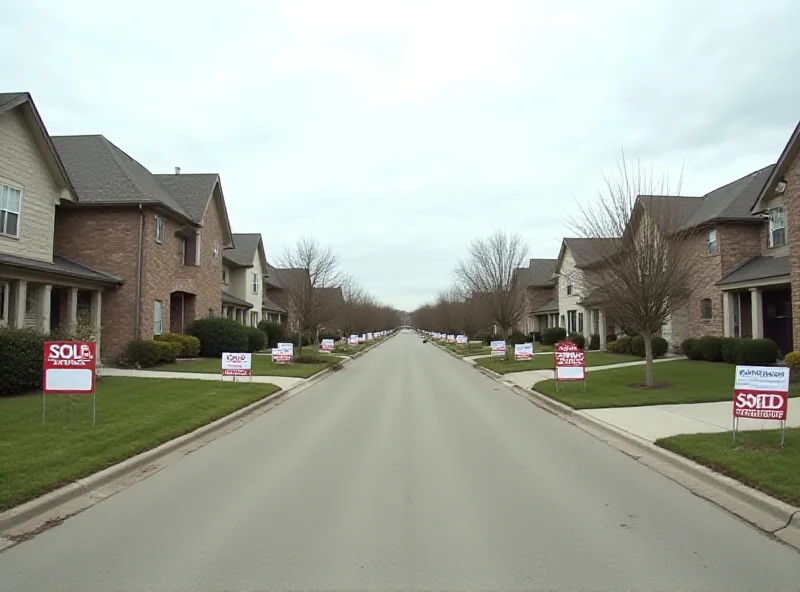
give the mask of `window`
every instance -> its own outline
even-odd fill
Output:
[[[156,299],[154,309],[154,325],[153,330],[154,336],[161,335],[163,330],[163,302]]]
[[[224,268],[223,267],[222,274],[222,280],[223,284],[227,285],[228,282],[227,277],[227,270]]]
[[[598,335],[600,334],[600,322],[599,324],[600,316],[600,310],[595,310],[592,316],[592,330],[593,334]]]
[[[573,280],[571,276],[566,277],[566,294],[568,295],[572,295],[573,291]]]
[[[584,313],[580,312],[582,313],[578,313],[578,326],[577,330],[579,334],[580,333],[583,334],[584,328]]]
[[[565,321],[565,317],[564,315],[560,315],[560,327],[562,327],[562,328],[566,326]]]
[[[258,294],[259,292],[259,275],[255,273],[253,273],[252,284],[252,293],[254,294]]]
[[[251,312],[250,315],[250,323],[251,327],[258,327],[258,313],[256,312]]]
[[[0,233],[15,237],[19,237],[19,221],[21,205],[21,200],[22,190],[2,184],[0,184]]]
[[[782,206],[769,209],[769,247],[776,247],[786,245],[785,215],[784,207]]]
[[[184,266],[187,264],[187,260],[186,256],[187,252],[187,239],[184,237],[179,237],[179,255]]]
[[[209,308],[208,311],[208,317],[215,317],[215,311],[213,308]]]
[[[703,320],[708,320],[712,319],[713,313],[712,303],[711,299],[708,298],[700,300],[700,318]]]
[[[217,258],[219,254],[219,246],[217,242],[215,241],[213,245],[213,254],[214,258]]]
[[[200,233],[201,232],[197,231],[195,239],[195,258],[194,265],[200,265],[201,243],[201,238]]]
[[[156,224],[156,242],[163,245],[165,233],[165,220],[159,216],[155,216]]]
[[[712,255],[717,253],[718,247],[717,236],[717,232],[716,228],[711,228],[708,232],[708,251],[707,249],[708,254]]]
[[[577,311],[573,310],[569,310],[571,311],[567,311],[567,328],[568,332],[575,332],[577,327],[577,323],[576,319],[577,315]]]

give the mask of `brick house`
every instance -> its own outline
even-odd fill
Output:
[[[558,326],[557,282],[554,271],[557,259],[530,259],[527,267],[519,269],[519,280],[525,285],[526,295],[526,313],[524,319],[520,324],[520,329],[524,334],[539,333],[550,326]]]
[[[105,359],[118,356],[128,341],[137,338],[149,339],[164,332],[182,332],[193,319],[220,314],[222,310],[220,284],[223,250],[233,248],[233,239],[219,176],[215,174],[181,174],[177,167],[174,174],[154,174],[103,136],[53,136],[53,142],[79,199],[60,208],[55,227],[55,250],[58,255],[71,258],[122,279],[125,283],[105,298],[106,323],[101,354]]]
[[[67,205],[77,206],[79,198],[46,129],[32,98],[28,93],[0,93],[0,326],[34,329],[46,334],[58,328],[75,329],[81,323],[95,340],[99,341],[103,320],[111,318],[103,299],[111,299],[122,288],[123,280],[116,275],[54,253],[54,235],[57,218]]]

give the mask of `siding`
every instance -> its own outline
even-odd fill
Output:
[[[263,282],[264,273],[261,264],[261,260],[259,251],[257,248],[254,257],[253,267],[246,270],[246,274],[245,299],[254,305],[250,312],[257,312],[259,321],[261,320],[262,300],[264,287]],[[254,273],[258,274],[259,280],[258,294],[253,294],[252,290],[253,276]],[[249,325],[250,314],[248,314],[248,323]]]
[[[52,262],[55,207],[59,202],[63,190],[57,186],[21,113],[21,109],[17,108],[0,116],[0,182],[23,189],[21,207],[19,239],[0,235],[0,253],[8,254],[43,261]]]
[[[559,272],[558,285],[559,321],[559,326],[564,326],[569,331],[568,324],[569,320],[567,312],[571,310],[575,310],[576,314],[583,313],[583,325],[584,333],[588,334],[590,330],[589,325],[589,318],[587,309],[577,304],[585,295],[583,292],[583,270],[576,267],[574,259],[569,249],[565,247],[565,252]],[[567,278],[571,275],[573,279],[572,295],[567,295]],[[564,316],[564,324],[561,325],[561,316]],[[576,326],[578,324],[576,315]]]

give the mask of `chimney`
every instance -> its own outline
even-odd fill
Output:
[[[179,167],[175,167],[175,175],[179,175],[181,170],[181,168]]]

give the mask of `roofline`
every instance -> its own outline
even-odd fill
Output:
[[[227,208],[221,183],[221,176],[217,173],[210,173],[216,176],[214,187],[213,187],[206,204],[203,214],[203,220],[205,220],[205,215],[208,209],[208,207],[214,197],[214,189],[219,188],[219,196],[221,201],[223,213],[223,232],[227,234],[227,246],[235,248],[235,245],[233,237],[233,232],[229,217]],[[222,247],[226,247],[225,243]]]
[[[800,151],[800,122],[798,122],[771,173],[761,189],[757,198],[751,209],[751,213],[756,213],[767,193],[769,188],[776,184],[777,180],[785,174],[788,165],[787,161],[792,151]],[[796,159],[797,154],[793,155]]]
[[[202,224],[197,223],[185,215],[164,204],[165,203],[155,200],[149,200],[147,201],[114,201],[92,202],[77,202],[68,206],[71,207],[80,207],[87,208],[94,207],[98,208],[103,207],[124,207],[137,208],[141,206],[160,209],[169,213],[188,225],[197,228],[201,228]]]
[[[10,267],[47,275],[52,275],[74,279],[80,279],[91,283],[95,283],[112,286],[124,285],[124,280],[94,269],[84,264],[62,256],[61,258],[86,268],[108,276],[107,279],[88,277],[84,275],[69,273],[64,271],[54,270],[46,270],[32,267],[21,263],[5,261],[0,261],[0,266]]]
[[[58,153],[53,143],[50,135],[37,109],[30,93],[24,92],[19,97],[1,105],[0,106],[0,115],[1,115],[19,106],[27,104],[34,119],[37,124],[49,151],[65,183],[65,186],[76,203],[79,201],[77,193]]]

